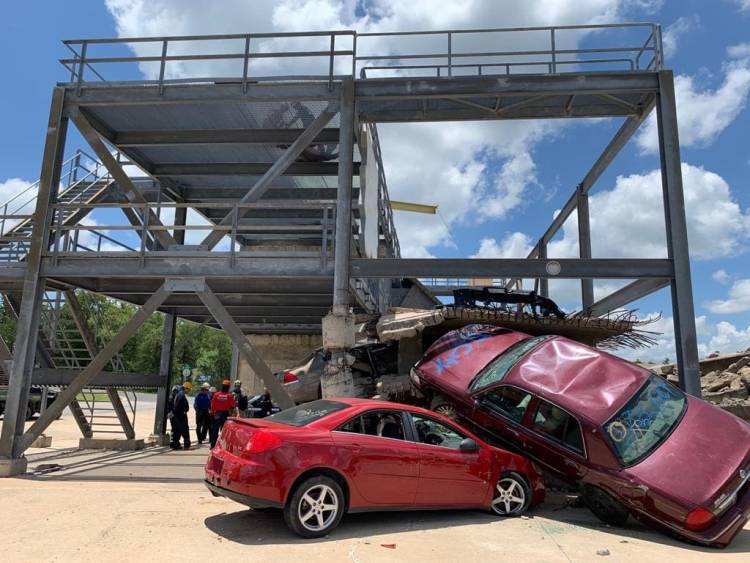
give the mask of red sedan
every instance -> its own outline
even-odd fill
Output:
[[[490,446],[457,424],[436,413],[416,407],[383,401],[348,398],[312,401],[263,419],[230,419],[224,427],[220,440],[210,454],[205,471],[205,485],[216,495],[223,496],[254,508],[280,508],[289,528],[302,537],[321,537],[337,526],[345,512],[397,509],[478,508],[490,510],[499,516],[515,516],[543,500],[544,491],[540,475],[529,461],[518,455]]]
[[[434,343],[412,371],[412,382],[432,400],[432,408],[453,418],[466,420],[532,458],[550,472],[578,486],[586,503],[599,518],[612,525],[624,524],[630,514],[688,540],[711,546],[725,547],[743,527],[750,516],[750,424],[724,411],[686,394],[662,378],[634,364],[558,335],[537,337],[497,327],[474,325],[449,333]]]

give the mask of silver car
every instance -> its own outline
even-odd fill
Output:
[[[375,379],[382,375],[397,373],[397,343],[385,343],[376,342],[358,345],[348,352],[355,358],[352,368],[355,380],[355,386],[363,388],[363,396],[374,393]],[[321,398],[321,375],[330,354],[321,348],[316,350],[308,356],[297,366],[275,374],[289,394],[293,401],[298,404],[315,400]]]

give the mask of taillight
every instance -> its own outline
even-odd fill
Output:
[[[716,518],[714,513],[702,507],[699,507],[694,509],[687,515],[685,523],[686,528],[693,531],[700,531],[705,529],[715,522]]]
[[[257,454],[277,448],[282,444],[281,438],[272,432],[261,430],[252,434],[245,446],[243,454]]]
[[[283,383],[292,383],[298,381],[298,377],[294,374],[290,372],[285,372],[283,375]]]

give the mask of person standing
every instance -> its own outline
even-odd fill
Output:
[[[174,418],[174,403],[175,399],[181,388],[181,385],[174,385],[171,391],[167,401],[167,408],[166,406],[167,417],[170,423],[171,431],[172,442],[174,441],[174,437],[177,431],[177,427]]]
[[[210,445],[212,449],[218,440],[220,432],[225,422],[232,412],[236,410],[235,395],[230,390],[230,380],[224,380],[222,384],[222,389],[214,394],[211,400],[210,413],[212,417],[212,421],[210,433]]]
[[[260,397],[258,405],[260,410],[259,418],[264,418],[271,415],[272,411],[273,405],[270,393],[268,389],[265,387],[263,393]]]
[[[206,438],[210,428],[211,422],[210,408],[211,402],[211,397],[209,393],[210,386],[207,382],[202,384],[200,392],[195,396],[194,405],[196,424],[196,431],[198,443],[201,445]]]
[[[183,438],[184,449],[189,449],[191,444],[190,439],[187,413],[189,410],[189,402],[187,396],[192,387],[192,383],[188,381],[183,383],[174,400],[173,412],[173,433],[171,445],[172,449],[182,449],[180,443],[180,439]]]
[[[233,392],[235,397],[235,401],[238,412],[238,416],[241,418],[248,418],[249,414],[248,412],[249,402],[248,396],[242,388],[242,384],[241,380],[236,380],[234,383],[234,388]]]

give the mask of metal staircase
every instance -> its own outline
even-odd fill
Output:
[[[62,164],[62,169],[67,171],[61,177],[62,185],[56,200],[65,206],[53,220],[53,225],[71,225],[81,220],[91,210],[84,205],[97,202],[106,194],[114,182],[104,166],[84,152],[80,150]],[[36,203],[39,182],[38,180],[0,206],[0,262],[8,262],[23,261],[30,248],[31,238],[34,227],[33,213]]]
[[[96,351],[96,343],[87,328],[78,325],[86,320],[75,317],[81,313],[68,303],[69,295],[61,291],[52,290],[45,292],[40,327],[40,336],[47,348],[54,365],[60,368],[82,370],[89,364]],[[77,410],[74,415],[82,416],[85,420],[91,437],[95,434],[124,434],[126,438],[134,438],[134,427],[137,408],[137,397],[133,391],[125,389],[87,387],[83,389],[77,400],[77,404],[71,407]],[[116,355],[105,369],[111,371],[125,371],[121,357]]]

